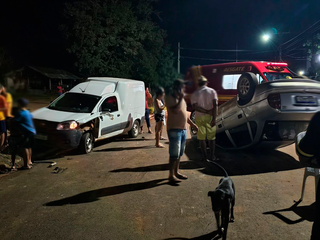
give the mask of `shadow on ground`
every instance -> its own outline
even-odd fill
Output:
[[[103,188],[85,192],[69,197],[54,201],[44,204],[44,206],[61,206],[69,204],[77,204],[94,202],[99,200],[100,198],[110,196],[116,195],[128,192],[138,191],[148,189],[165,185],[169,184],[166,180],[168,179],[157,179],[159,180],[154,180],[146,182],[129,184],[111,187]]]
[[[141,146],[137,147],[127,147],[111,148],[107,148],[98,150],[94,150],[94,152],[107,152],[112,151],[110,152],[115,151],[125,151],[136,150],[145,149],[156,148],[153,146]]]
[[[302,168],[302,166],[299,161],[287,154],[272,148],[260,147],[258,146],[254,149],[238,151],[228,151],[218,148],[217,147],[216,154],[220,160],[219,164],[223,166],[226,170],[230,176],[255,174],[273,172],[292,170]],[[191,161],[197,162],[201,158],[201,154],[196,141],[188,140],[186,150],[186,154]],[[217,175],[222,174],[220,169],[217,169],[213,164],[208,164],[206,168],[199,171],[205,174],[213,175]]]
[[[200,236],[192,238],[169,238],[163,240],[215,240],[220,238],[218,234],[218,231],[214,231],[214,232]]]
[[[291,156],[285,153],[272,149],[258,148],[254,152],[253,150],[243,151],[225,151],[221,149],[217,149],[217,155],[220,159],[219,164],[223,166],[230,176],[255,174],[273,172],[292,170],[302,168],[302,165]],[[194,141],[188,140],[186,150],[186,154],[191,161],[185,161],[180,163],[180,169],[187,170],[196,169],[204,174],[216,176],[222,176],[223,172],[213,164],[206,162],[199,161],[201,158],[201,154],[197,147],[197,143]],[[158,165],[153,165],[130,168],[125,168],[112,170],[111,172],[142,172],[165,171],[169,170],[168,164],[156,164]]]
[[[294,224],[296,224],[306,220],[310,222],[314,222],[315,218],[316,206],[316,204],[314,203],[309,206],[301,206],[299,207],[300,202],[301,201],[297,202],[292,206],[288,208],[274,211],[271,211],[263,213],[263,214],[268,215],[272,215],[278,218],[284,222],[291,225]],[[287,218],[282,214],[286,212],[293,212],[299,216],[300,218],[294,220]]]
[[[67,156],[72,156],[79,155],[78,149],[64,150],[58,149],[53,146],[39,145],[37,145],[33,153],[33,160],[37,161],[40,160],[51,160],[64,157]],[[122,136],[113,137],[108,139],[97,141],[94,146],[96,148],[107,144],[113,142],[127,142],[131,141],[135,142],[152,141],[156,141],[153,139],[146,138],[142,136],[141,138],[130,138],[126,135],[122,135]],[[92,150],[95,152],[119,151],[130,150],[136,150],[143,149],[154,148],[154,145],[150,146],[142,147],[131,147],[125,148],[121,147],[117,148],[107,148],[100,150]]]

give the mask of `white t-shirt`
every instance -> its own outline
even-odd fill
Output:
[[[211,110],[213,107],[213,100],[218,100],[218,98],[217,94],[215,90],[206,86],[203,86],[199,88],[192,94],[191,98],[191,102],[192,104],[196,104],[197,103],[199,107],[201,107],[206,110]],[[207,114],[204,113],[201,113],[196,111],[196,117],[199,117]]]

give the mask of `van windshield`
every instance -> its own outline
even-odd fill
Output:
[[[66,93],[59,99],[50,104],[48,108],[54,110],[70,112],[81,113],[91,113],[93,109],[96,105],[100,99],[102,97],[92,95],[76,93]]]
[[[272,81],[276,80],[285,79],[288,77],[292,78],[292,75],[289,73],[276,73],[264,72],[265,77],[269,80],[267,81]]]

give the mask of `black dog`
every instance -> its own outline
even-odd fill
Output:
[[[220,236],[222,236],[224,240],[226,240],[227,235],[227,231],[229,222],[234,222],[234,216],[235,194],[235,189],[234,184],[231,178],[229,178],[227,173],[225,169],[221,166],[214,162],[210,162],[220,167],[224,171],[225,175],[220,181],[218,187],[213,191],[209,191],[207,195],[211,197],[212,209],[214,212],[216,219],[218,229]],[[231,211],[231,217],[230,214],[230,209]]]

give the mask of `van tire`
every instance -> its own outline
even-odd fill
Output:
[[[237,84],[238,97],[238,101],[239,105],[244,105],[250,102],[252,99],[254,95],[257,84],[258,86],[258,81],[256,76],[254,73],[248,72],[247,73],[243,73],[240,77]]]
[[[136,120],[135,120],[131,129],[128,133],[130,137],[135,138],[139,135],[139,127],[140,125],[138,121]]]
[[[83,154],[87,154],[91,152],[92,152],[94,144],[94,138],[92,133],[90,132],[85,132],[82,136],[79,147],[78,148],[79,152]]]

